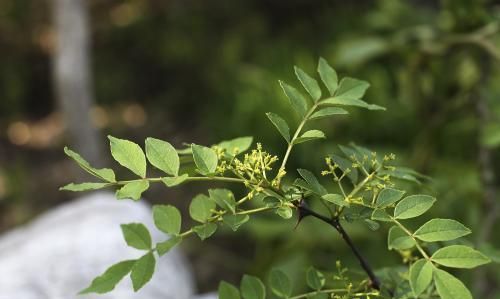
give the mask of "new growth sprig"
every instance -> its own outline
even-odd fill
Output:
[[[189,205],[190,228],[182,231],[182,216],[177,208],[170,204],[153,206],[153,218],[156,227],[167,235],[164,241],[154,244],[147,228],[138,222],[121,225],[125,241],[130,246],[144,252],[140,258],[117,263],[96,278],[81,293],[103,293],[111,291],[125,276],[130,275],[135,292],[141,289],[152,277],[157,259],[191,235],[196,235],[203,241],[216,233],[220,226],[226,226],[235,231],[258,214],[272,212],[285,219],[291,218],[295,209],[299,222],[306,217],[316,218],[330,226],[339,233],[366,274],[366,279],[359,281],[351,280],[339,262],[333,274],[319,271],[312,267],[306,271],[305,282],[311,290],[298,294],[292,294],[293,287],[287,275],[280,270],[271,270],[267,288],[259,277],[244,275],[239,288],[225,282],[219,284],[219,299],[265,299],[266,293],[281,298],[295,299],[306,298],[442,298],[446,299],[473,298],[463,283],[445,269],[450,268],[472,268],[490,262],[487,257],[470,246],[444,243],[468,235],[470,230],[454,219],[431,219],[414,231],[403,221],[420,216],[429,210],[435,201],[435,197],[419,194],[406,196],[405,191],[396,188],[401,180],[418,183],[422,176],[412,170],[394,166],[395,154],[380,155],[358,145],[339,146],[339,152],[332,153],[325,158],[325,168],[320,174],[330,182],[323,185],[314,173],[306,169],[297,169],[297,175],[286,167],[295,145],[327,138],[321,130],[310,128],[314,120],[348,114],[348,108],[364,108],[370,110],[385,110],[385,108],[361,100],[370,84],[362,80],[346,77],[339,80],[336,72],[322,57],[318,64],[319,77],[326,89],[325,97],[318,81],[296,66],[295,73],[308,97],[284,81],[280,84],[292,108],[301,118],[292,134],[285,118],[271,112],[265,114],[286,142],[286,150],[282,156],[270,154],[260,142],[252,149],[253,137],[243,137],[221,142],[209,147],[195,144],[183,149],[176,149],[169,142],[153,138],[146,138],[144,148],[130,141],[109,136],[111,154],[115,161],[132,173],[134,179],[118,180],[113,169],[99,169],[92,166],[74,151],[65,147],[65,153],[99,181],[65,185],[61,190],[82,191],[109,188],[116,188],[116,198],[137,200],[155,182],[171,188],[199,181],[210,181],[242,185],[246,191],[244,196],[236,198],[231,190],[220,188],[211,189],[194,197]],[[378,230],[382,223],[391,225],[388,235],[388,249],[401,253],[406,270],[398,272],[400,279],[396,280],[379,276],[350,237],[344,225],[353,222],[363,222],[370,230]],[[149,177],[148,164],[161,172],[161,176]],[[295,180],[282,180],[287,176],[295,176]],[[311,209],[320,205],[323,209]]]

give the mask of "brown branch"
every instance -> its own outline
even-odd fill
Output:
[[[361,266],[368,276],[370,280],[372,287],[377,290],[381,290],[381,285],[380,281],[367,261],[354,244],[352,240],[341,224],[338,217],[330,218],[324,216],[319,214],[312,210],[307,207],[303,201],[297,207],[299,211],[299,221],[304,218],[308,216],[312,216],[319,219],[335,228],[349,247],[358,260]]]

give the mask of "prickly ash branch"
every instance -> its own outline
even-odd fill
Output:
[[[299,222],[307,216],[311,216],[320,220],[326,223],[335,228],[345,242],[349,247],[358,260],[361,266],[368,276],[371,282],[372,287],[377,290],[381,290],[381,285],[380,281],[376,275],[366,259],[357,248],[350,237],[341,224],[338,217],[329,218],[319,214],[309,208],[303,200],[297,206],[299,213]]]

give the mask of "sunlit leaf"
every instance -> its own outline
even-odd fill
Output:
[[[470,229],[469,229],[459,222],[455,220],[449,219],[432,219],[420,227],[414,234],[415,237],[423,241],[430,242],[443,241],[447,241],[451,240],[467,235],[471,233]]]
[[[434,267],[434,280],[436,287],[438,293],[441,299],[473,299],[472,295],[465,285],[458,279],[452,275],[445,271]]]
[[[150,137],[146,139],[145,143],[146,153],[147,158],[151,164],[161,170],[170,175],[177,176],[179,171],[180,163],[178,154],[175,148],[168,142]]]
[[[189,211],[191,218],[199,222],[206,222],[211,216],[213,211],[216,207],[216,203],[207,196],[203,194],[199,194],[193,198],[189,207]]]
[[[73,151],[67,147],[65,147],[64,150],[65,154],[71,158],[83,169],[89,173],[94,176],[102,179],[109,182],[116,182],[114,170],[106,168],[98,169],[93,167],[84,159],[77,153]]]
[[[418,297],[421,293],[425,291],[430,284],[432,280],[433,267],[432,263],[424,259],[420,259],[411,265],[409,273],[409,277],[410,285],[412,289],[414,294]]]
[[[146,176],[146,158],[142,150],[139,145],[131,141],[122,139],[116,138],[112,136],[108,136],[110,143],[111,154],[116,161],[121,165],[127,168],[139,176],[143,178]]]
[[[139,223],[132,223],[128,224],[122,224],[121,229],[125,240],[128,245],[134,248],[142,250],[147,250],[151,249],[152,243],[151,236],[147,228],[143,224]]]
[[[434,262],[447,267],[460,268],[474,268],[478,266],[486,264],[491,262],[490,259],[480,252],[470,247],[462,245],[452,245],[445,247],[438,250],[433,254],[431,258]]]
[[[178,209],[171,205],[153,205],[153,217],[156,227],[164,233],[176,235],[180,233],[181,225],[181,215]]]
[[[179,185],[185,182],[189,177],[189,175],[187,174],[182,174],[182,175],[174,177],[165,177],[161,178],[162,182],[168,187],[174,187]]]
[[[397,226],[393,226],[389,231],[388,238],[388,248],[391,249],[403,250],[411,248],[416,244],[415,240],[405,233],[401,228]]]
[[[405,198],[398,203],[395,208],[394,213],[394,217],[397,219],[405,219],[417,217],[421,215],[427,211],[433,205],[436,200],[435,198],[427,195],[412,195]]]
[[[213,149],[206,147],[194,144],[192,144],[192,149],[194,161],[197,167],[201,174],[205,175],[214,174],[217,167],[218,162],[218,158],[216,153]]]
[[[139,200],[141,197],[142,193],[148,189],[149,187],[149,182],[146,180],[137,180],[139,181],[134,181],[127,183],[116,192],[116,197],[119,199],[126,199]]]
[[[82,191],[95,190],[110,186],[110,184],[108,183],[93,183],[90,182],[86,183],[80,183],[74,184],[76,183],[71,183],[60,188],[59,190],[70,191]]]

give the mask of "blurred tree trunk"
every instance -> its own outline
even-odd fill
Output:
[[[496,183],[497,175],[495,171],[493,150],[482,143],[481,138],[487,125],[492,119],[491,109],[485,92],[481,92],[481,87],[486,85],[490,79],[491,65],[495,62],[489,57],[483,57],[479,62],[481,69],[481,78],[478,86],[474,94],[478,124],[478,152],[477,161],[481,182],[483,195],[481,211],[481,215],[480,230],[477,234],[476,245],[481,246],[487,244],[492,241],[491,238],[495,233],[496,223],[500,214],[500,204],[498,201],[498,192]],[[494,274],[488,272],[488,268],[481,267],[475,272],[474,279],[474,286],[477,298],[490,298],[497,289]]]
[[[66,127],[72,147],[92,163],[97,163],[101,162],[100,138],[96,129],[92,124],[90,116],[90,110],[94,102],[91,75],[89,30],[88,9],[85,0],[52,0],[53,12],[53,22],[57,38],[57,46],[52,58],[53,80],[58,101],[64,115]]]

